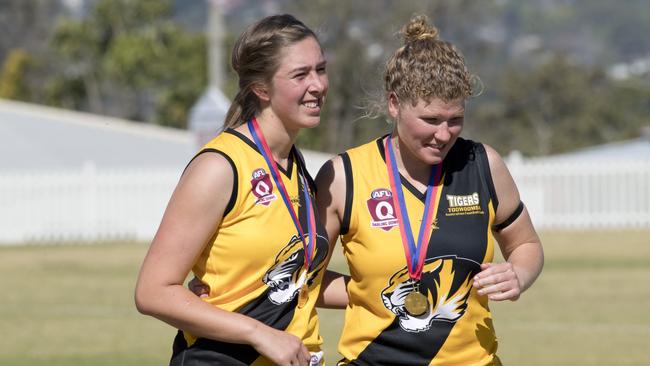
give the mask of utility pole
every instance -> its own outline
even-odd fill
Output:
[[[190,130],[194,133],[197,147],[201,147],[210,140],[222,129],[230,102],[221,89],[225,79],[224,73],[225,67],[224,49],[225,27],[224,14],[230,2],[226,0],[205,0],[208,8],[208,18],[206,28],[208,43],[208,69],[209,79],[207,88],[192,108],[190,112],[188,125]]]

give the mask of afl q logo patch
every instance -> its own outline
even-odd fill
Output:
[[[270,178],[269,174],[267,174],[263,168],[259,168],[253,171],[251,180],[252,192],[257,199],[255,203],[257,205],[263,205],[268,206],[273,200],[277,199],[276,195],[273,192],[273,185]]]
[[[392,194],[390,190],[383,188],[379,188],[371,191],[371,198],[367,200],[367,207],[371,216],[371,227],[376,227],[389,232],[393,227],[397,226],[398,222],[395,213],[395,209],[393,205]]]

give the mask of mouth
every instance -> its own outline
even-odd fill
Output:
[[[310,110],[318,112],[320,109],[323,103],[323,98],[319,98],[317,99],[307,100],[302,102],[301,105],[305,107]]]
[[[443,150],[445,148],[446,144],[427,144],[424,146],[432,149],[441,150]]]

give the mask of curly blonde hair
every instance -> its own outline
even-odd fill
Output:
[[[466,99],[471,96],[473,92],[472,84],[475,77],[467,69],[464,58],[461,54],[451,43],[441,40],[437,28],[429,24],[426,16],[420,15],[414,17],[401,30],[404,40],[404,45],[396,50],[386,65],[385,74],[385,92],[390,93],[395,93],[400,101],[407,101],[414,105],[421,99],[429,102],[434,98],[450,101],[460,99]]]

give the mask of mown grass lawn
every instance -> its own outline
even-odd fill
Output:
[[[0,347],[0,365],[26,366],[46,364],[52,366],[103,365],[167,365],[174,329],[156,320],[140,315],[133,306],[133,290],[138,268],[146,251],[146,245],[135,243],[108,243],[89,245],[61,245],[6,247],[0,248],[0,279],[2,294],[0,305],[0,328],[4,334]],[[516,302],[492,303],[497,332],[500,343],[499,354],[506,365],[638,365],[646,363],[650,336],[650,288],[650,250],[649,231],[628,231],[624,232],[562,232],[542,233],[546,256],[546,266],[538,282]],[[332,366],[339,357],[335,349],[343,318],[341,311],[320,310],[328,364]],[[342,270],[345,266],[338,249],[331,266]]]

